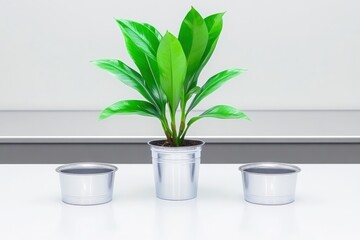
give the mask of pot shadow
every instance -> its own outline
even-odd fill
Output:
[[[154,221],[155,225],[153,226],[154,230],[154,239],[162,240],[166,240],[170,239],[174,240],[181,239],[196,239],[197,231],[197,221],[198,216],[197,207],[197,198],[189,200],[183,201],[170,201],[166,200],[156,199],[155,206],[155,219]]]
[[[102,239],[103,235],[107,232],[111,232],[115,231],[116,227],[113,210],[112,202],[98,205],[84,206],[70,205],[62,202],[61,208],[60,223],[59,229],[60,235],[64,236],[67,239],[71,238],[72,239]]]
[[[258,233],[261,228],[261,235],[271,237],[275,239],[279,239],[285,236],[289,236],[293,235],[296,231],[298,227],[296,214],[297,208],[295,202],[289,204],[281,205],[262,205],[250,203],[244,200],[241,216],[240,225],[240,229],[247,232],[252,233],[255,237]]]
[[[224,202],[229,203],[238,203],[244,199],[243,195],[240,188],[236,191],[232,189],[219,188],[208,186],[201,186],[198,191],[198,198],[202,200],[203,199],[214,201]]]

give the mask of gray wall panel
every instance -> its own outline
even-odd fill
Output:
[[[258,143],[244,144],[235,143],[233,144],[209,143],[204,146],[202,160],[203,163],[240,163],[260,161],[279,161],[293,163],[360,163],[360,143],[354,143],[340,144],[322,143],[314,144],[294,143],[284,144],[268,143],[262,144]],[[30,144],[0,144],[0,164],[46,164],[53,163],[55,164],[82,161],[97,161],[113,163],[151,163],[151,157],[149,147],[145,144],[136,143],[128,144],[114,144],[110,143],[104,144],[80,144]]]

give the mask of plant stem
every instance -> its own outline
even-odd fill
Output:
[[[166,103],[163,107],[163,105],[159,105],[161,106],[161,110],[159,110],[160,116],[160,118],[159,118],[164,132],[168,143],[171,145],[173,145],[172,132],[169,126],[169,123],[166,114]]]
[[[182,145],[183,141],[184,140],[180,137],[183,135],[185,127],[185,118],[182,118],[181,120],[179,133],[178,135],[179,141],[179,145]]]
[[[187,132],[190,126],[191,125],[187,125],[185,129],[180,137],[180,142],[182,143],[183,142]]]
[[[172,109],[170,109],[171,123],[172,133],[173,139],[175,146],[179,146],[178,138],[177,133],[176,125],[175,112],[172,111]]]
[[[180,125],[178,138],[179,140],[179,145],[182,145],[183,141],[183,139],[181,137],[183,133],[185,128],[186,116],[186,110],[185,112],[186,104],[185,93],[183,93],[183,95],[181,103],[181,120]]]
[[[172,133],[168,125],[166,117],[164,120],[164,117],[161,121],[162,127],[166,136],[167,140],[170,145],[172,145],[172,139],[171,137]]]
[[[162,121],[161,121],[163,125],[164,130],[165,130],[171,134],[171,132],[168,121],[165,114],[163,114],[162,117]]]

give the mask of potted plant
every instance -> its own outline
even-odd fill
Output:
[[[219,88],[222,84],[244,71],[240,69],[226,70],[216,74],[207,80],[203,85],[199,87],[198,80],[201,72],[209,60],[217,44],[223,25],[223,13],[217,13],[203,18],[196,9],[192,7],[183,20],[177,37],[167,31],[163,36],[154,26],[147,23],[141,23],[129,20],[116,20],[123,34],[127,50],[139,71],[133,69],[120,60],[108,59],[93,61],[96,65],[114,76],[125,84],[139,92],[146,100],[123,100],[115,103],[103,110],[100,115],[100,119],[105,119],[113,115],[134,114],[151,117],[159,119],[166,138],[162,140],[155,140],[148,143],[151,148],[155,177],[157,197],[170,200],[184,200],[196,197],[198,173],[200,161],[200,154],[203,141],[186,139],[186,134],[190,126],[202,118],[210,118],[233,119],[238,118],[249,119],[244,113],[233,107],[224,105],[214,106],[195,117],[189,118],[189,113],[207,96]]]

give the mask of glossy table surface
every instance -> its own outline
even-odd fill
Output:
[[[111,203],[94,206],[73,206],[62,203],[60,199],[59,178],[54,169],[59,165],[0,165],[0,240],[24,239],[49,240],[53,239],[80,240],[113,240],[126,239],[169,240],[185,239],[189,240],[248,239],[272,239],[276,240],[307,239],[360,239],[360,165],[317,165],[297,164],[302,170],[298,177],[296,200],[293,204],[278,206],[264,206],[247,203],[243,199],[241,176],[237,164],[226,164],[201,165],[200,172],[198,199],[178,202],[159,200],[154,197],[154,189],[152,165],[120,165],[115,180],[114,198]]]

